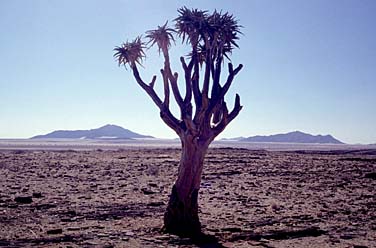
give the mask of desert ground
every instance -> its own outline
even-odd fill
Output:
[[[201,220],[204,232],[212,238],[199,242],[163,233],[162,226],[163,215],[171,188],[176,176],[180,152],[179,148],[133,148],[131,149],[94,149],[82,150],[26,149],[18,150],[10,149],[0,150],[0,247],[7,247],[352,247],[357,248],[376,247],[376,150],[369,150],[281,151],[253,150],[241,148],[211,148],[206,157],[199,199]]]

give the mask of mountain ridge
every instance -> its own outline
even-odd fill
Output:
[[[116,125],[109,124],[95,129],[83,130],[57,130],[44,135],[37,135],[30,138],[31,139],[129,139],[150,138],[154,138],[154,137],[146,135],[139,134],[132,131]]]
[[[37,135],[30,138],[31,139],[96,139],[103,140],[126,139],[136,139],[155,138],[152,136],[140,134],[116,125],[108,124],[98,128],[86,130],[58,130],[42,135]],[[247,137],[242,137],[222,139],[222,140],[226,141],[254,142],[264,142],[287,143],[333,144],[346,144],[330,135],[313,135],[299,131],[288,132],[288,133],[268,135],[259,135]]]
[[[245,138],[239,139],[239,141],[248,142],[270,142],[291,143],[306,143],[329,144],[343,144],[345,143],[335,138],[331,135],[313,135],[306,133],[298,131],[293,132],[286,133],[282,134],[266,135],[265,136],[261,135],[253,136]]]

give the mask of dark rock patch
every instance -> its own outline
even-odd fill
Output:
[[[58,229],[52,229],[47,231],[46,233],[49,235],[53,235],[62,234],[63,230],[60,228],[56,228]]]
[[[365,174],[365,176],[363,177],[375,180],[376,178],[376,172],[373,172]]]
[[[38,192],[34,192],[32,195],[33,198],[42,198],[42,193]]]
[[[23,204],[29,204],[33,202],[31,201],[33,201],[31,196],[17,196],[19,197],[15,197],[15,201],[18,203]]]

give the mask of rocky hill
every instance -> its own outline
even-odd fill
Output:
[[[240,139],[240,141],[251,142],[270,142],[291,143],[306,143],[329,144],[342,144],[344,143],[334,138],[333,136],[329,135],[313,135],[305,133],[298,131],[294,131],[296,132],[291,132],[284,134],[280,134],[265,136],[254,136],[246,138]]]
[[[148,138],[152,138],[154,137],[136,133],[122,127],[114,125],[106,125],[97,129],[83,130],[62,130],[54,131],[50,133],[43,135],[38,135],[31,138],[32,139],[127,139]]]

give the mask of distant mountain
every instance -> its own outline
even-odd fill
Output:
[[[139,134],[115,125],[106,125],[97,129],[85,130],[61,130],[52,132],[45,135],[38,135],[31,138],[32,139],[58,139],[62,138],[67,139],[126,139],[149,138],[154,138],[151,136],[147,136]]]
[[[291,132],[284,134],[279,134],[267,136],[255,136],[242,139],[239,141],[252,142],[270,142],[291,143],[309,143],[332,144],[344,144],[344,143],[334,138],[333,136],[329,135],[313,135],[305,133],[298,131],[294,131],[296,132]]]

